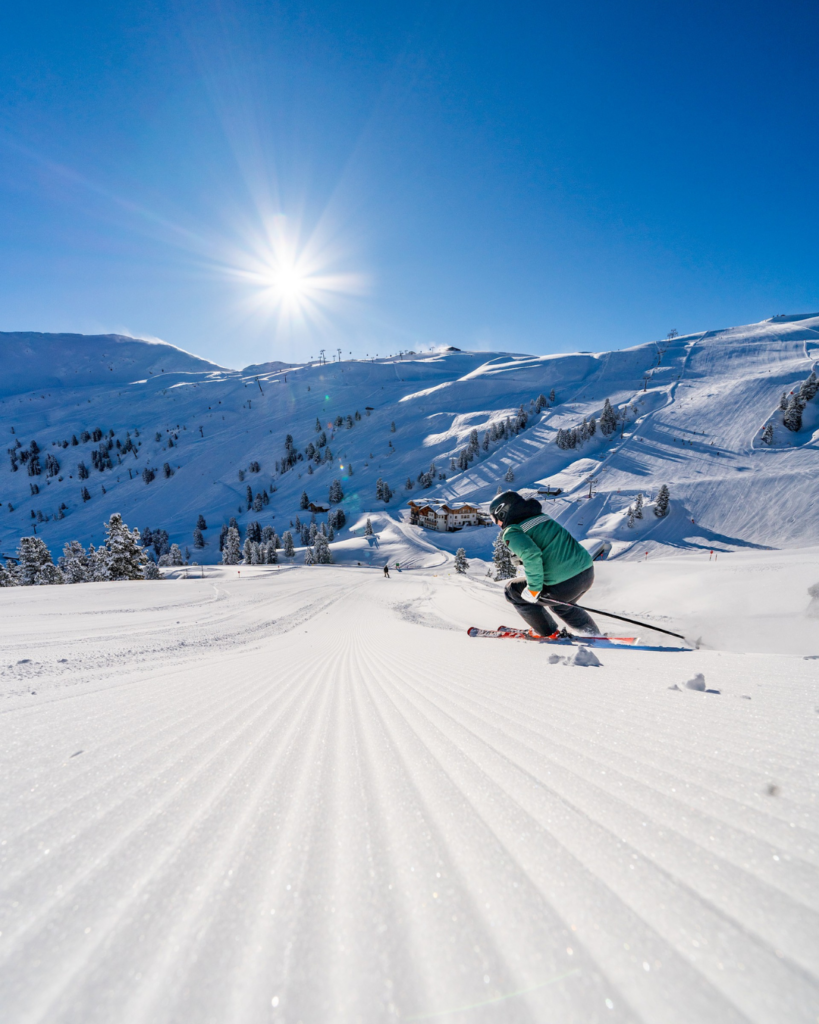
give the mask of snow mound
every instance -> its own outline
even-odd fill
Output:
[[[602,664],[596,654],[590,648],[583,646],[579,646],[571,655],[565,656],[560,656],[556,654],[551,654],[548,660],[550,664],[558,664],[571,665],[581,667],[602,667]]]

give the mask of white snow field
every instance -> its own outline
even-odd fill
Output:
[[[0,589],[0,1017],[4,1024],[304,1024],[393,1021],[588,1024],[595,1022],[815,1024],[819,1016],[819,742],[819,611],[805,589],[819,580],[819,549],[686,554],[602,563],[587,602],[703,638],[709,650],[596,649],[601,666],[567,664],[577,649],[517,641],[470,639],[465,627],[516,624],[497,582],[451,573],[451,562],[385,577],[376,569],[351,566],[207,568],[189,579]],[[639,629],[645,644],[674,648],[675,641]]]

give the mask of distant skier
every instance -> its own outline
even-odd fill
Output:
[[[385,564],[384,569],[384,575],[386,578],[390,578],[389,575],[389,568],[387,564]]]
[[[553,611],[575,632],[600,635],[600,631],[593,619],[584,611],[566,604],[547,604],[544,599],[575,602],[593,585],[594,570],[591,556],[571,535],[567,530],[542,512],[540,502],[534,499],[525,499],[516,491],[507,491],[493,498],[489,510],[493,521],[501,527],[503,542],[522,560],[525,577],[512,579],[505,585],[505,596],[535,633],[541,636],[550,636],[558,631],[558,625],[548,612]]]

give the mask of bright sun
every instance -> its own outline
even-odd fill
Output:
[[[248,296],[249,309],[274,317],[282,324],[327,323],[331,311],[339,309],[344,301],[367,291],[368,282],[364,274],[339,271],[336,266],[345,255],[320,232],[315,232],[303,241],[297,223],[289,223],[284,216],[276,216],[264,225],[264,235],[250,239],[246,250],[240,252],[234,266],[225,268],[229,274],[253,286],[255,294]]]
[[[307,275],[302,272],[294,265],[280,266],[270,273],[270,282],[272,289],[280,301],[287,303],[297,303],[306,296],[309,291],[309,283]]]

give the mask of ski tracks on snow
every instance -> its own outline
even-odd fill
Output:
[[[465,619],[486,596],[457,579],[315,569],[284,576],[266,587],[289,612],[274,628],[238,632],[233,647],[134,671],[129,684],[31,704],[4,715],[0,820],[0,996],[6,1020],[17,1022],[242,1022],[452,1021],[503,1022],[813,1022],[819,1004],[816,821],[807,814],[815,771],[802,738],[781,720],[756,718],[756,705],[690,694],[689,704],[650,684],[661,656],[618,650],[597,670],[547,666],[538,645],[481,645],[395,612],[421,602]],[[264,585],[225,584],[234,608],[264,607]],[[788,779],[790,802],[753,796],[769,776],[768,760]]]

